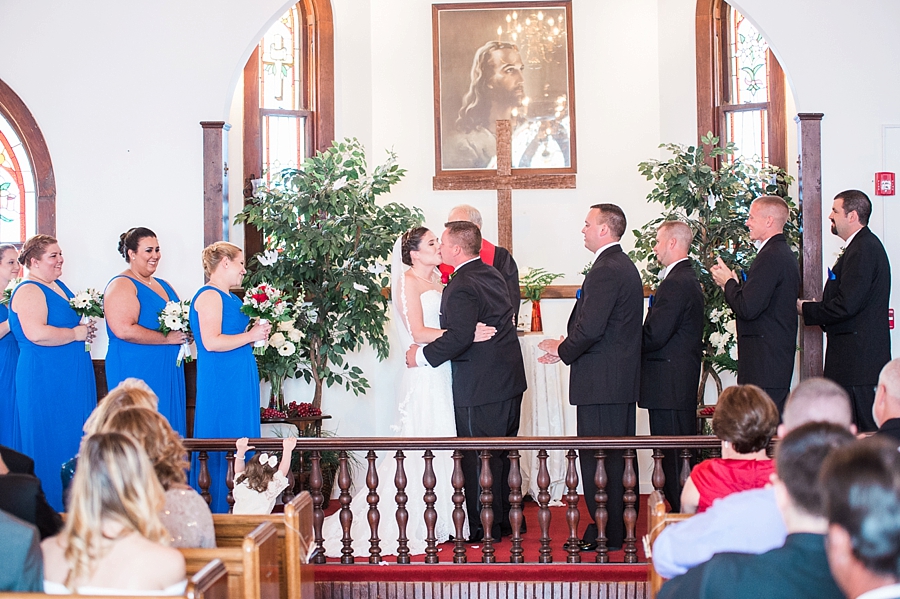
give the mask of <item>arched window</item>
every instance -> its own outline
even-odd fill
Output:
[[[334,137],[333,21],[330,0],[301,0],[272,25],[250,57],[244,69],[243,166],[245,201],[252,201],[252,181],[284,168],[295,166],[316,151],[329,147]],[[261,250],[261,238],[256,229],[248,225],[245,229],[245,251],[248,257]]]
[[[723,0],[697,0],[697,39],[698,138],[711,131],[719,138],[721,143],[734,142],[738,148],[737,155],[761,165],[773,164],[786,169],[785,83],[783,71],[764,38],[746,18]]]
[[[4,83],[0,80],[0,243],[11,243],[20,244],[36,233],[55,235],[55,180],[48,150],[37,124],[30,112],[18,96]]]

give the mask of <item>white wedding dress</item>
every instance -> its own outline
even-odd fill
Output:
[[[395,424],[392,428],[397,437],[456,437],[456,432],[452,393],[451,365],[449,361],[436,368],[427,367],[405,368],[401,378]],[[404,469],[408,480],[406,489],[408,520],[406,533],[410,554],[424,554],[426,547],[425,509],[423,477],[424,469],[423,451],[405,451]],[[377,470],[380,520],[378,533],[381,555],[397,555],[398,543],[394,478],[396,470],[395,452],[389,450]],[[433,467],[437,483],[435,488],[437,520],[435,528],[437,543],[446,542],[454,532],[452,517],[453,510],[451,477],[453,465],[450,451],[435,452]],[[371,530],[366,517],[368,510],[368,488],[364,486],[352,499],[351,508],[353,519],[350,532],[354,557],[365,559],[369,556]],[[325,519],[323,526],[324,547],[327,556],[339,558],[343,545],[339,511]],[[430,328],[440,328],[441,292],[430,289],[421,295],[424,325]],[[464,539],[470,534],[466,522]],[[396,348],[404,354],[408,346]]]

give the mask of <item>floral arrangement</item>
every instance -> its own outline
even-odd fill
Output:
[[[283,298],[283,292],[265,283],[261,283],[246,292],[241,310],[245,314],[253,318],[274,323],[288,320],[290,316],[288,310],[290,306]],[[256,341],[252,352],[256,355],[263,355],[266,350],[267,341]]]
[[[520,284],[523,288],[523,293],[526,299],[532,302],[538,302],[545,288],[551,284],[555,280],[564,276],[562,273],[551,273],[542,268],[536,268],[530,267],[528,271],[520,278]]]
[[[297,302],[290,302],[283,298],[280,305],[293,306],[290,310],[284,311],[280,317],[286,319],[278,322],[273,328],[261,351],[255,352],[260,378],[269,381],[272,387],[272,407],[284,413],[283,386],[285,379],[294,377],[303,364],[303,357],[298,348],[305,338],[301,328],[310,316],[308,308]],[[277,418],[282,416],[267,416]]]
[[[77,293],[69,300],[69,304],[73,309],[81,318],[83,323],[89,322],[91,318],[104,318],[103,305],[103,294],[95,289],[89,288],[84,291]],[[85,340],[85,352],[90,351],[91,347],[90,341]]]
[[[172,331],[180,331],[188,335],[191,333],[189,316],[191,301],[189,300],[177,301],[169,301],[159,313],[158,317],[159,325],[159,331],[166,335]],[[190,349],[190,344],[186,342],[181,345],[179,353],[176,359],[176,366],[180,368],[182,361],[191,362],[193,359]]]
[[[9,306],[11,299],[12,292],[21,281],[21,279],[13,279],[7,287],[0,294],[0,305],[4,305]]]

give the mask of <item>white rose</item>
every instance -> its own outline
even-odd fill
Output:
[[[732,336],[736,336],[737,332],[736,331],[736,321],[732,319],[727,322],[726,321],[725,327],[728,332],[731,333]]]
[[[277,323],[277,330],[285,332],[288,332],[294,328],[292,321],[286,321]]]
[[[286,357],[293,355],[295,353],[296,349],[295,345],[289,341],[287,341],[282,345],[278,347],[278,351],[279,355]]]
[[[738,360],[738,355],[737,346],[735,343],[729,350],[729,354],[730,358],[736,361]]]
[[[182,321],[178,317],[173,315],[165,316],[164,322],[166,327],[172,330],[181,330],[182,326]]]
[[[278,348],[285,344],[286,340],[285,335],[279,332],[275,332],[270,336],[268,341],[269,345]]]
[[[716,331],[710,334],[709,339],[710,342],[720,353],[722,344],[722,334]]]
[[[302,332],[296,329],[293,329],[287,333],[290,340],[295,343],[299,343],[302,340],[303,336]]]
[[[358,284],[359,283],[353,283],[353,288],[358,291],[363,293],[368,292],[368,288],[366,286]]]

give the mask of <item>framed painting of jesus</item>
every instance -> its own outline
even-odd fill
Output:
[[[512,169],[526,169],[535,174],[543,173],[574,174],[576,170],[573,48],[572,43],[572,7],[569,1],[515,1],[433,5],[433,42],[436,176],[497,169],[496,120],[511,121]]]

